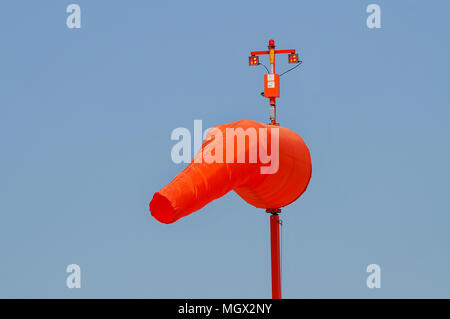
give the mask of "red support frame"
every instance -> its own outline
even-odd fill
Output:
[[[274,54],[289,54],[296,53],[296,50],[294,49],[289,49],[285,50],[276,50],[275,49]],[[250,54],[253,55],[268,55],[269,53],[269,51],[251,51]]]
[[[271,267],[272,299],[281,299],[282,296],[281,291],[281,264],[280,255],[281,251],[280,246],[280,226],[279,213],[281,213],[281,208],[267,208],[266,212],[271,214],[270,219],[270,229],[271,251]],[[275,56],[278,54],[296,54],[296,49],[279,50],[275,50],[275,44],[274,40],[269,40],[268,46],[268,50],[264,51],[250,51],[251,56],[265,55],[269,55],[270,59],[270,74],[275,74]],[[276,121],[276,98],[273,94],[268,96],[271,109],[271,125],[279,125]],[[265,93],[266,91],[266,85],[265,87]]]
[[[269,54],[269,51],[253,51],[249,54],[254,55],[264,55]]]
[[[262,51],[250,51],[250,56],[269,55],[270,59],[270,69],[269,74],[275,74],[275,56],[278,54],[291,54],[296,53],[296,49],[275,50],[275,40],[269,40],[268,46],[268,50]],[[270,118],[271,122],[270,124],[275,125],[279,125],[276,121],[276,97],[266,95],[267,98],[269,98],[269,103],[271,107],[271,114]],[[279,91],[279,88],[276,89]],[[266,92],[266,87],[265,90]]]

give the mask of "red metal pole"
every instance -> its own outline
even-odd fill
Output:
[[[281,209],[277,208],[268,208],[265,212],[271,213],[270,220],[271,250],[271,262],[272,284],[272,299],[281,299],[281,273],[280,250],[280,223],[278,214],[281,213]],[[275,58],[276,54],[295,54],[295,49],[283,50],[275,50],[275,41],[271,39],[268,43],[268,51],[250,51],[251,57],[258,55],[269,55],[270,67],[269,74],[275,74]],[[270,108],[270,125],[278,125],[276,115],[276,97],[279,97],[279,93],[267,96],[264,91],[264,96],[269,97]]]
[[[270,68],[270,73],[273,74],[275,73],[275,41],[271,39],[268,43],[269,56]],[[271,112],[270,117],[271,123],[272,125],[276,125],[276,99],[275,97],[271,97],[269,101],[270,101]]]
[[[266,212],[271,213],[270,220],[270,224],[271,246],[271,261],[272,283],[272,299],[281,299],[281,274],[280,251],[280,233],[279,228],[280,226],[278,213],[282,211],[279,209],[267,209]]]

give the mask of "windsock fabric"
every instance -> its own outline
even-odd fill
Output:
[[[167,185],[154,195],[149,205],[152,216],[162,223],[171,223],[200,209],[209,203],[233,190],[248,203],[258,208],[281,208],[295,201],[306,189],[310,180],[312,171],[310,153],[302,138],[294,132],[286,128],[273,125],[268,125],[248,120],[242,120],[236,122],[220,125],[209,130],[206,139],[201,148],[187,168],[180,173]]]

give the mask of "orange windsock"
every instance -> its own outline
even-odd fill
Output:
[[[152,216],[162,223],[171,223],[200,209],[212,201],[233,190],[248,203],[258,208],[281,208],[295,201],[307,188],[311,175],[311,160],[309,150],[301,137],[291,130],[281,127],[248,120],[244,120],[217,126],[208,131],[207,137],[200,150],[186,169],[177,175],[174,180],[154,195],[150,203],[150,209]]]

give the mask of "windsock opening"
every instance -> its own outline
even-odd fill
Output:
[[[152,216],[160,222],[168,224],[172,223],[176,220],[175,215],[175,210],[172,206],[169,200],[158,192],[154,194],[154,195],[149,205]]]

